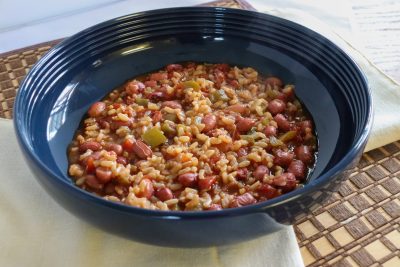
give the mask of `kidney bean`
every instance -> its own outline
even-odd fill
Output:
[[[238,117],[237,122],[236,120],[236,124],[237,130],[241,133],[245,133],[249,131],[256,123],[257,122],[253,119],[249,118]]]
[[[127,138],[127,140],[126,138],[122,144],[123,149],[128,152],[133,152],[133,145],[135,141],[133,139],[129,138]]]
[[[242,114],[248,114],[250,110],[249,109],[246,105],[240,104],[235,104],[230,106],[229,106],[224,110],[229,111],[230,111]]]
[[[163,91],[157,91],[150,93],[148,96],[148,98],[154,101],[161,101],[165,99],[166,99],[166,93]]]
[[[215,69],[214,72],[215,79],[217,83],[222,84],[225,80],[225,76],[224,72],[223,72],[220,70],[219,69]]]
[[[238,207],[245,206],[253,204],[257,202],[255,198],[249,193],[245,193],[245,194],[235,197],[235,199],[231,202],[230,207]]]
[[[272,186],[267,184],[264,184],[260,186],[258,190],[257,190],[260,195],[261,196],[266,197],[264,198],[270,199],[274,198],[280,195],[279,190]]]
[[[127,165],[128,162],[126,158],[122,156],[118,156],[116,162],[124,165]]]
[[[101,144],[95,141],[86,141],[80,145],[79,148],[80,152],[84,152],[88,150],[89,149],[93,151],[96,151],[101,149]]]
[[[182,68],[182,65],[178,64],[170,64],[166,66],[166,70],[169,72],[174,71],[178,71],[182,70],[183,66]]]
[[[110,151],[114,151],[117,155],[121,155],[123,151],[122,145],[109,143],[105,145],[106,150]]]
[[[159,200],[164,201],[172,199],[174,197],[172,191],[168,188],[161,188],[157,190],[156,189],[155,195]]]
[[[99,190],[103,188],[103,184],[100,183],[94,175],[90,174],[89,174],[87,175],[86,176],[85,183],[91,188],[97,190]]]
[[[97,167],[96,170],[96,176],[99,182],[102,183],[106,183],[110,181],[112,177],[112,171],[106,168],[102,167]]]
[[[237,170],[236,179],[239,180],[246,180],[248,175],[248,171],[249,172],[247,168],[240,168]]]
[[[302,161],[298,160],[293,160],[290,164],[287,170],[289,173],[293,173],[294,174],[296,178],[302,179],[305,177],[306,173],[306,167],[304,163]]]
[[[91,156],[89,156],[86,160],[85,165],[86,163],[86,173],[91,173],[95,172],[96,166],[95,168],[94,162],[94,158]]]
[[[203,179],[198,179],[198,186],[200,190],[206,190],[206,191],[210,190],[212,186],[216,181],[216,176],[214,175],[210,176],[207,176]]]
[[[306,121],[302,121],[297,124],[300,126],[300,127],[303,133],[307,133],[308,131],[307,129],[311,129],[309,131],[312,131],[313,127],[312,122],[309,120],[304,120]]]
[[[202,123],[206,125],[205,126],[203,130],[205,132],[207,132],[215,128],[217,124],[217,120],[215,115],[211,114],[208,114],[204,116],[202,120]]]
[[[276,150],[274,154],[275,156],[274,160],[274,164],[276,164],[282,166],[289,166],[289,165],[292,161],[294,157],[294,155],[293,153],[289,151],[284,151],[279,149],[277,150]]]
[[[143,190],[139,192],[138,196],[140,197],[144,197],[148,199],[149,199],[153,196],[154,192],[154,188],[152,182],[148,179],[142,179],[139,185],[139,187]]]
[[[285,193],[294,190],[297,186],[298,183],[295,177],[292,173],[283,173],[283,174],[273,180],[273,183],[278,186],[280,186],[282,190]],[[277,181],[274,180],[277,179]]]
[[[222,210],[222,209],[221,205],[217,204],[211,204],[209,209],[208,207],[208,210]]]
[[[186,173],[178,176],[178,180],[183,186],[188,187],[194,187],[196,185],[198,177],[198,174],[196,173]]]
[[[157,86],[157,81],[153,80],[148,80],[150,81],[146,81],[144,82],[145,86],[145,87],[149,87],[152,88]]]
[[[259,165],[259,167],[258,165],[255,171],[253,171],[253,175],[256,179],[260,180],[264,180],[263,179],[269,172],[269,170],[267,166],[263,165]]]
[[[281,113],[285,110],[286,106],[286,103],[283,101],[279,99],[274,99],[268,103],[268,111],[275,115],[276,114]]]
[[[228,72],[230,68],[228,64],[224,63],[219,63],[221,64],[216,64],[215,67],[215,69],[217,69],[224,72]]]
[[[131,95],[141,93],[144,91],[145,87],[145,86],[142,82],[136,81],[130,81],[125,87],[125,91],[129,94]]]
[[[97,117],[101,115],[106,108],[106,104],[103,102],[96,102],[89,108],[88,113],[90,117]]]
[[[296,146],[295,151],[294,149],[297,159],[301,160],[302,162],[306,164],[310,164],[313,160],[313,156],[311,150],[309,146],[301,145],[297,147]]]
[[[116,120],[114,120],[111,124],[111,126],[110,124],[112,130],[116,130],[121,127],[123,126],[127,126],[127,127],[131,126],[132,122],[133,119],[131,118],[130,117],[128,121]]]
[[[155,123],[156,123],[162,120],[162,115],[161,111],[156,110],[156,111],[153,112],[152,118],[152,122]]]
[[[236,89],[238,89],[240,86],[239,82],[236,80],[233,80],[229,81],[229,84]]]
[[[286,131],[290,130],[290,124],[286,117],[282,114],[278,113],[280,114],[278,114],[274,116],[274,120],[275,120],[277,124],[279,129]]]
[[[104,120],[99,120],[98,122],[101,128],[104,129],[109,129],[110,127],[110,123],[108,121]]]
[[[150,80],[154,80],[157,81],[162,80],[166,80],[168,77],[168,73],[157,72],[159,73],[154,73],[150,75]]]
[[[247,155],[248,153],[248,148],[246,147],[241,147],[237,152],[237,156],[239,157],[243,157]]]
[[[182,108],[181,104],[176,101],[164,101],[161,105],[162,109],[164,107],[169,107],[173,109],[182,109]]]
[[[265,83],[266,85],[270,85],[273,88],[275,86],[279,87],[280,89],[283,85],[283,83],[279,78],[272,76],[267,78],[266,77]]]
[[[264,132],[267,137],[274,136],[278,135],[277,134],[277,128],[273,126],[269,125],[265,127]]]
[[[152,151],[150,147],[148,146],[143,142],[139,140],[137,140],[137,141],[133,143],[133,148],[132,146],[133,151],[138,157],[142,159],[146,159],[152,155]]]

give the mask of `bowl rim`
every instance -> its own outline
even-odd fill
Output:
[[[14,112],[14,128],[17,136],[18,142],[23,151],[25,156],[35,163],[49,177],[62,186],[66,187],[87,200],[99,205],[125,212],[156,217],[164,217],[169,219],[202,218],[233,216],[250,213],[259,212],[264,212],[269,209],[298,199],[310,192],[325,185],[331,178],[338,175],[342,172],[351,164],[353,160],[365,146],[371,131],[373,120],[373,103],[371,91],[367,78],[360,67],[350,55],[330,40],[319,33],[314,31],[307,27],[292,21],[273,15],[254,11],[220,7],[175,7],[171,8],[156,9],[134,13],[114,18],[89,27],[67,38],[48,51],[38,62],[36,62],[22,82],[20,88],[25,88],[30,78],[40,69],[40,65],[60,49],[68,45],[84,34],[98,30],[105,27],[120,23],[128,19],[134,19],[144,16],[155,15],[161,13],[172,13],[178,11],[193,11],[225,13],[224,12],[234,13],[251,17],[268,19],[274,23],[279,22],[285,25],[300,29],[308,34],[316,36],[328,45],[343,54],[355,68],[355,70],[360,77],[365,86],[367,98],[367,109],[368,115],[366,124],[359,137],[351,148],[343,157],[339,162],[320,176],[307,184],[303,187],[269,200],[247,206],[211,211],[167,211],[146,209],[106,200],[80,188],[60,177],[43,163],[28,143],[26,133],[21,131],[21,127],[22,121],[18,119],[19,110],[23,111],[23,103],[20,101],[23,90],[18,91],[15,99]]]

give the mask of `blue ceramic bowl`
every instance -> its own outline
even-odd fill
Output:
[[[15,127],[20,145],[34,176],[48,193],[62,206],[75,215],[105,230],[136,241],[165,246],[194,247],[228,244],[251,239],[276,231],[313,211],[336,190],[339,184],[348,177],[348,172],[358,161],[365,145],[371,128],[372,109],[370,93],[365,78],[351,58],[324,37],[302,26],[280,18],[254,12],[221,8],[205,8],[176,8],[150,11],[125,16],[94,26],[67,39],[47,53],[30,71],[19,90],[15,103]],[[265,75],[272,74],[282,78],[287,83],[295,84],[298,97],[302,100],[314,118],[319,139],[319,154],[315,171],[305,187],[268,201],[249,206],[219,211],[191,212],[177,212],[155,211],[126,206],[104,200],[80,189],[73,184],[67,174],[67,147],[85,112],[91,104],[131,77],[158,69],[170,63],[183,61],[193,61],[230,64],[253,67]]]

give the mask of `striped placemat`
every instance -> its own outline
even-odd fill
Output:
[[[300,221],[294,226],[303,258],[306,266],[314,267],[321,266],[385,266],[400,267],[400,142],[396,142],[364,154],[360,163],[347,181],[343,183],[340,189],[326,205]],[[0,55],[0,117],[12,119],[12,108],[18,86],[32,65],[46,52],[61,40],[57,40],[9,52]],[[254,10],[246,1],[211,1],[212,6],[222,6]]]

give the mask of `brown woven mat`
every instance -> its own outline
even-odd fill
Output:
[[[310,266],[387,266],[400,267],[400,178],[400,142],[396,142],[364,154],[358,167],[348,180],[325,206],[299,222],[294,226],[305,265]],[[33,64],[47,51],[60,40],[57,40],[5,53],[0,55],[0,117],[12,119],[12,108],[16,92],[21,81]],[[215,1],[210,4],[214,6],[226,6],[247,9],[253,9],[249,4],[243,1]]]

